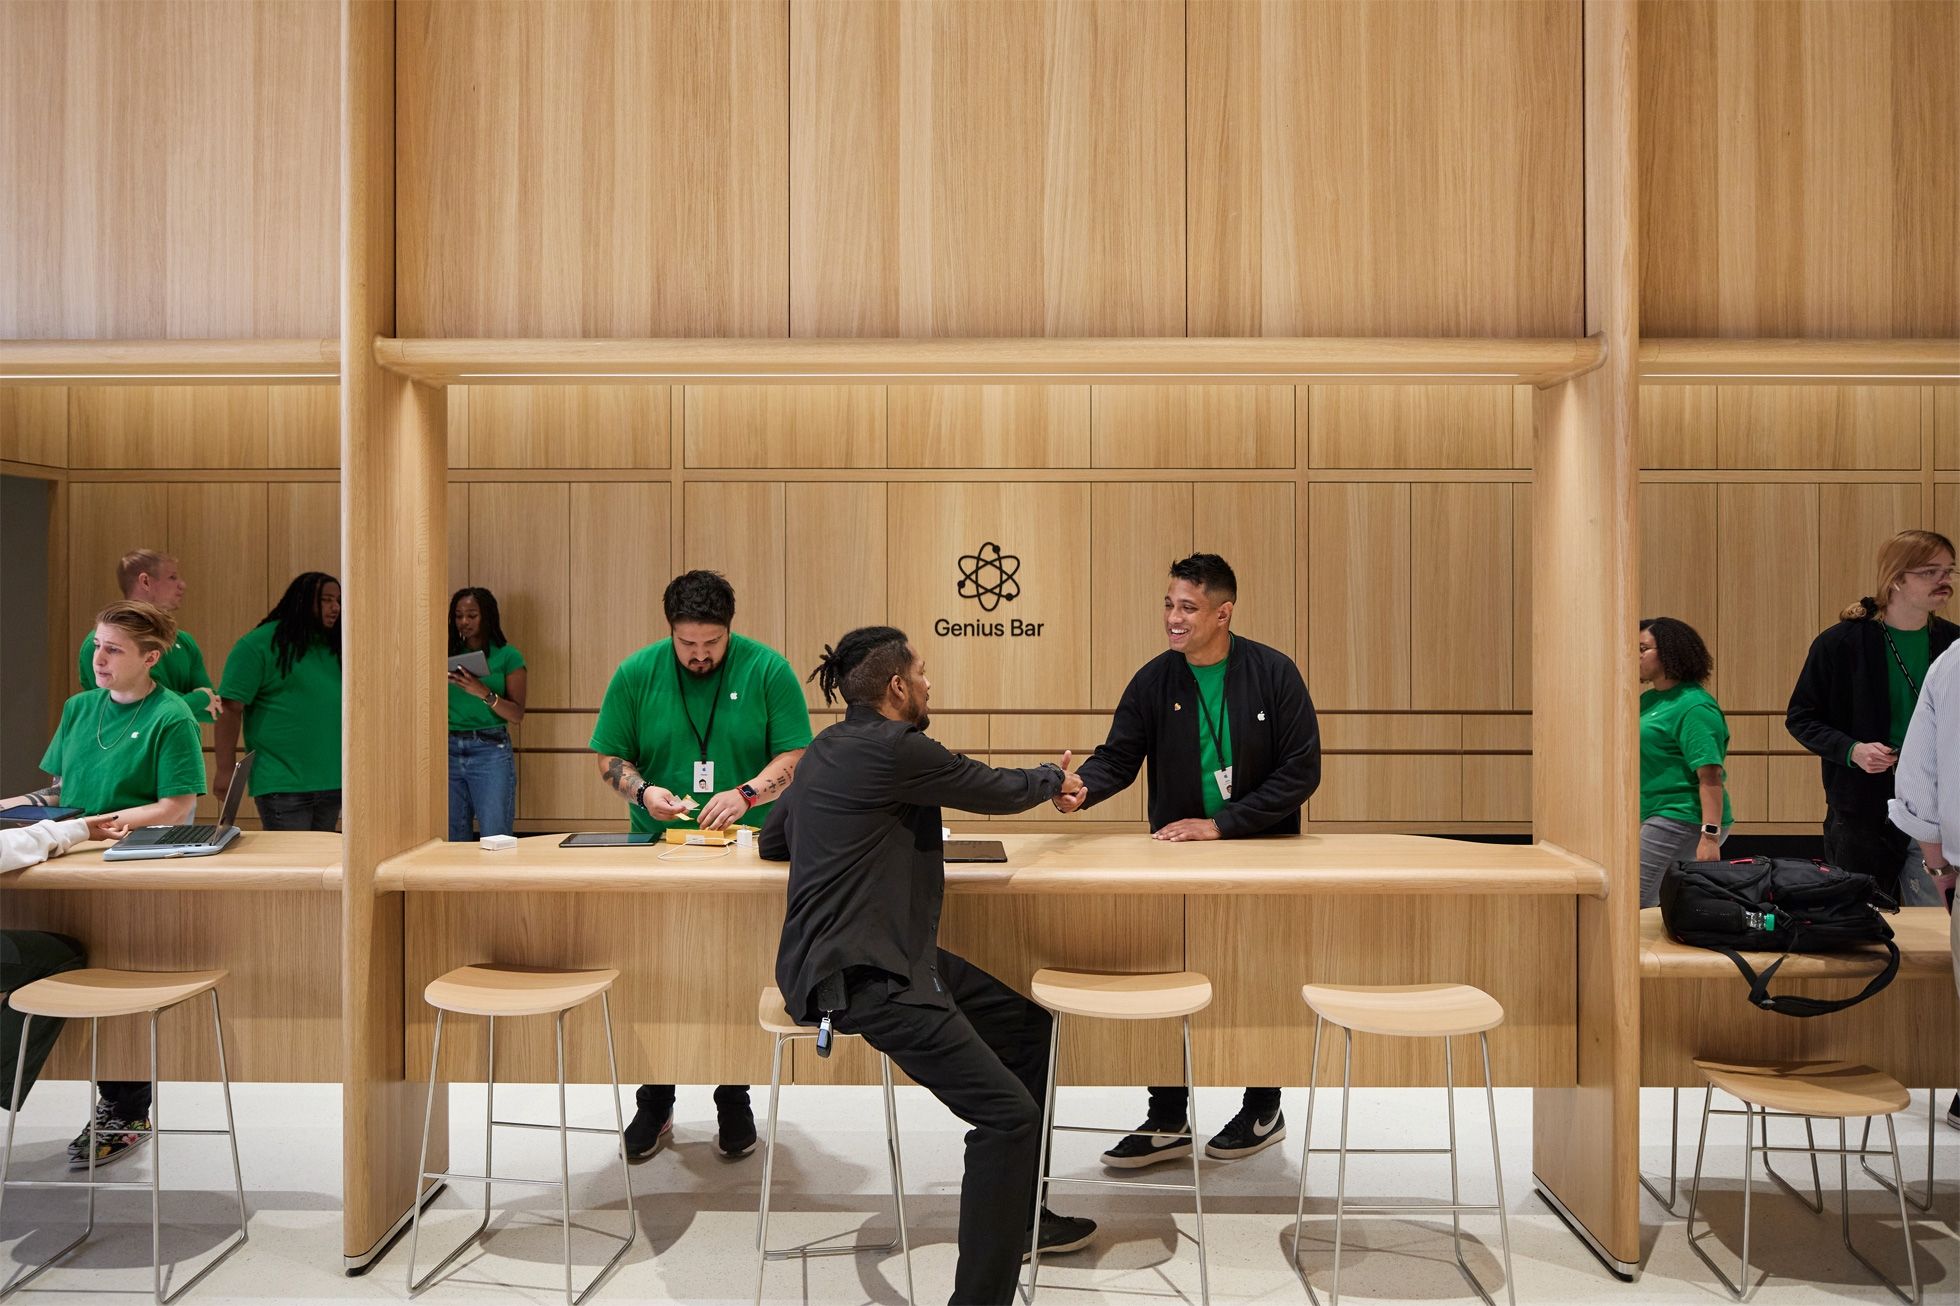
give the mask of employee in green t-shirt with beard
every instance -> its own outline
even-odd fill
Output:
[[[200,646],[188,631],[179,626],[174,643],[163,655],[151,674],[157,684],[185,698],[198,721],[212,721],[222,710],[222,702],[213,686]],[[174,617],[188,590],[177,558],[143,547],[123,555],[115,574],[124,599],[151,604]],[[78,681],[85,689],[97,686],[93,661],[95,639],[93,629],[83,640],[78,656]]]
[[[228,785],[241,729],[247,746],[257,755],[249,781],[263,829],[335,831],[341,811],[341,734],[340,585],[331,575],[309,571],[295,578],[262,623],[239,639],[228,656],[219,693],[237,709],[220,716],[215,733],[216,783],[221,793]]]
[[[662,598],[671,637],[639,650],[623,660],[608,686],[590,743],[603,781],[628,803],[632,829],[650,833],[678,826],[717,830],[738,824],[760,827],[772,803],[790,783],[796,764],[813,735],[800,683],[786,660],[776,650],[731,632],[736,600],[731,584],[718,573],[697,569],[674,578]],[[628,1156],[646,1156],[671,1132],[675,1086],[643,1084],[637,1092],[637,1111],[624,1136]],[[723,1085],[715,1091],[719,1150],[731,1157],[746,1155],[757,1142],[748,1086]]]
[[[199,727],[184,699],[158,685],[152,673],[177,636],[174,618],[153,604],[124,601],[106,607],[95,620],[92,665],[96,687],[72,696],[64,706],[60,723],[40,766],[54,781],[41,791],[0,800],[0,809],[31,803],[79,807],[87,816],[109,816],[102,832],[116,839],[137,827],[186,823],[206,785]],[[151,1084],[147,1081],[101,1081],[95,1112],[95,1165],[100,1166],[124,1155],[150,1137]],[[89,1130],[85,1127],[68,1148],[71,1169],[89,1166]]]
[[[1725,783],[1725,764],[1730,735],[1725,716],[1704,684],[1714,668],[1705,643],[1691,626],[1670,617],[1642,619],[1639,630],[1639,678],[1646,688],[1640,696],[1640,907],[1658,906],[1661,881],[1667,868],[1682,860],[1717,861],[1733,818]]]

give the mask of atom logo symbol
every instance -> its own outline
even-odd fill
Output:
[[[959,563],[958,595],[978,601],[983,611],[992,612],[1003,602],[1012,602],[1020,595],[1020,586],[1016,578],[1021,561],[1017,556],[1004,554],[998,544],[985,541],[977,552],[960,556]]]

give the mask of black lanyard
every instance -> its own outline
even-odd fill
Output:
[[[682,711],[699,746],[699,760],[707,762],[709,743],[721,699],[720,692],[725,675],[728,658],[725,654],[718,670],[705,732],[696,728],[685,698],[685,682],[679,657],[676,653],[674,660],[676,683]]]
[[[1197,697],[1200,716],[1214,743],[1215,755],[1221,769],[1228,765],[1222,725],[1214,721],[1206,707],[1203,686],[1199,685]],[[1221,683],[1221,719],[1228,722],[1229,701],[1225,685]],[[1229,645],[1226,662],[1225,680],[1229,681]]]
[[[1881,629],[1892,656],[1916,701],[1920,692],[1920,686],[1906,666],[1900,653],[1893,640],[1889,627],[1885,626],[1881,618]]]

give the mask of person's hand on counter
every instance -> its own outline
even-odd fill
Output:
[[[115,814],[100,814],[84,818],[88,832],[86,837],[90,840],[102,840],[121,839],[128,830],[119,824]]]
[[[1176,821],[1152,833],[1152,839],[1173,842],[1215,840],[1222,837],[1216,822],[1210,819],[1195,818]]]

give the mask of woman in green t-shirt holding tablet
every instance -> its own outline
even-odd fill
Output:
[[[197,796],[206,790],[203,750],[198,724],[183,698],[159,685],[151,673],[177,637],[175,618],[149,603],[122,601],[105,608],[96,618],[92,663],[95,686],[68,699],[40,767],[54,779],[46,789],[0,801],[0,809],[28,803],[76,806],[90,816],[108,816],[104,833],[119,838],[133,828],[184,823],[191,817]],[[97,1087],[95,1164],[100,1165],[127,1153],[148,1138],[152,1085],[147,1081],[102,1081]],[[89,1165],[89,1132],[86,1126],[68,1148],[71,1169]]]
[[[249,783],[264,830],[336,830],[341,810],[341,735],[340,586],[333,576],[310,571],[295,578],[265,620],[238,640],[227,657],[219,692],[229,707],[215,727],[216,773],[220,787],[228,784],[240,732],[257,756]]]
[[[1641,908],[1658,905],[1661,880],[1666,869],[1680,860],[1716,860],[1733,819],[1724,781],[1729,732],[1723,712],[1705,687],[1713,663],[1704,641],[1692,627],[1674,618],[1642,619],[1639,637],[1639,677],[1646,688],[1640,698],[1641,826],[1640,830]]]
[[[525,714],[528,674],[523,656],[504,636],[496,596],[483,587],[466,587],[453,594],[449,610],[449,655],[483,652],[489,669],[480,677],[467,668],[448,672],[449,840],[458,841],[513,832],[516,771],[508,725],[519,723]]]

